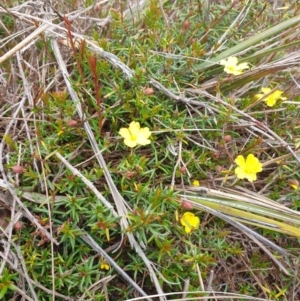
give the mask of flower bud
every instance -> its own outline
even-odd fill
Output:
[[[145,95],[149,96],[154,94],[154,89],[150,87],[148,87],[143,90],[143,91]]]
[[[24,168],[21,166],[15,165],[17,166],[13,166],[12,169],[12,171],[17,174],[22,174],[24,172]]]
[[[190,22],[187,20],[185,20],[183,24],[183,28],[184,30],[188,30],[190,26]]]
[[[232,139],[231,135],[225,135],[223,138],[223,140],[227,143],[232,141]]]
[[[180,168],[180,173],[183,174],[186,172],[186,168],[187,167],[183,166]]]
[[[68,126],[72,128],[78,127],[78,122],[72,119],[67,122],[67,126]]]
[[[186,200],[183,200],[181,204],[182,208],[188,210],[189,210],[193,209],[193,205],[190,201]]]
[[[23,227],[24,226],[22,221],[18,221],[14,224],[14,228],[16,231],[20,231]]]

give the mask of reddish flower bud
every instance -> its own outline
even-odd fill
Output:
[[[24,168],[21,166],[15,165],[17,166],[13,166],[12,169],[12,171],[17,174],[22,174],[24,172]]]
[[[71,127],[72,128],[78,127],[78,122],[74,120],[70,119],[72,120],[70,120],[67,122],[67,126]]]
[[[189,210],[193,209],[193,205],[190,201],[186,200],[183,200],[181,204],[182,208],[188,210]]]
[[[184,174],[186,171],[186,167],[184,166],[183,165],[180,169],[180,173]]]
[[[184,30],[188,30],[190,26],[190,22],[187,20],[185,20],[183,24],[183,28]]]
[[[24,226],[22,221],[18,221],[14,224],[14,228],[16,231],[20,231],[23,227]]]
[[[223,140],[227,143],[232,141],[232,139],[231,135],[225,135],[223,138]]]
[[[154,89],[150,87],[148,87],[143,90],[143,91],[145,95],[149,96],[154,94]]]

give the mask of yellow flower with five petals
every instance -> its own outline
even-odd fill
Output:
[[[120,137],[121,135],[124,139],[124,144],[131,148],[132,148],[138,145],[146,145],[151,143],[152,142],[148,139],[151,135],[151,133],[148,127],[141,128],[139,122],[132,121],[129,126],[128,128],[121,128],[119,131]]]
[[[242,74],[244,70],[245,69],[249,69],[248,63],[242,63],[238,64],[238,60],[237,57],[230,57],[226,59],[228,60],[222,59],[219,63],[224,66],[224,71],[229,74],[238,75]]]
[[[235,169],[235,173],[239,179],[243,179],[245,178],[249,180],[251,182],[255,181],[257,178],[256,174],[262,171],[263,170],[262,165],[258,159],[253,154],[249,154],[246,159],[241,155],[240,155],[234,160],[238,167]]]
[[[200,223],[200,222],[199,218],[192,213],[190,212],[185,212],[181,218],[180,221],[182,226],[184,226],[185,230],[186,233],[188,234],[193,230],[198,228]]]
[[[264,98],[265,103],[266,101],[267,106],[272,107],[275,105],[278,100],[286,100],[286,97],[281,96],[284,92],[280,90],[275,90],[275,91],[271,93],[272,89],[270,88],[265,87],[260,90],[264,93],[256,94],[255,97],[259,99]]]

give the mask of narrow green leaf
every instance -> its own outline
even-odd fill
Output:
[[[2,300],[4,296],[5,296],[8,289],[8,288],[9,287],[5,286],[1,289],[0,294],[0,300]]]

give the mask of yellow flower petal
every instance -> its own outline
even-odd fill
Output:
[[[130,137],[130,131],[126,128],[121,128],[119,131],[119,135],[124,138],[127,139]]]
[[[141,131],[138,134],[137,139],[137,143],[141,145],[146,145],[151,143],[151,140],[147,139],[151,136],[151,133],[149,129],[149,128],[146,127],[139,130]]]
[[[271,88],[263,87],[261,90],[265,95],[270,93],[272,89]]]
[[[243,168],[238,167],[235,169],[235,173],[237,176],[237,178],[242,179],[247,178],[247,174]]]
[[[245,160],[243,156],[241,155],[237,156],[237,158],[235,159],[235,163],[238,165],[242,165],[243,164],[244,165],[245,164]]]
[[[262,165],[259,161],[258,158],[256,158],[253,154],[249,154],[246,160],[246,165],[248,169],[249,170],[253,172],[261,172],[262,170]]]
[[[182,226],[184,226],[185,230],[186,233],[190,233],[193,230],[198,228],[200,223],[200,222],[199,218],[192,213],[190,212],[185,212],[180,220]]]
[[[137,142],[134,138],[133,140],[131,136],[130,138],[124,139],[124,144],[129,147],[131,148],[135,148],[133,147],[137,146]]]
[[[221,65],[225,66],[226,62],[227,61],[223,59],[218,63]]]
[[[138,134],[140,130],[140,126],[139,122],[132,121],[129,126],[129,130],[132,135],[136,135]]]
[[[230,57],[227,59],[227,63],[230,65],[237,65],[238,63],[238,59],[235,57]]]
[[[240,70],[247,69],[249,68],[248,63],[244,62],[246,63],[241,63],[236,67]]]

